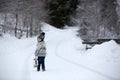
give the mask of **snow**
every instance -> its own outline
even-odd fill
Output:
[[[33,64],[34,52],[36,48],[37,41],[36,40],[37,36],[33,37],[34,38],[22,39],[18,39],[9,35],[10,34],[5,34],[0,40],[0,80],[120,80],[120,46],[116,42],[111,40],[111,41],[103,43],[99,45],[95,45],[93,48],[86,51],[85,49],[85,45],[82,44],[82,40],[78,37],[76,36],[78,28],[76,27],[67,28],[63,30],[57,29],[47,24],[44,24],[43,30],[46,34],[45,40],[47,47],[47,54],[45,62],[46,66],[46,71],[44,72],[41,71],[39,72],[36,71],[36,68],[33,68]]]

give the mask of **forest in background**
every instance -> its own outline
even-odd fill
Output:
[[[83,39],[89,39],[108,38],[116,38],[116,39],[120,38],[120,0],[0,0],[0,35],[4,34],[5,33],[9,33],[15,35],[15,37],[21,38],[22,36],[31,37],[36,35],[40,33],[42,25],[42,22],[45,22],[54,26],[55,27],[62,29],[67,25],[70,26],[79,26],[80,30],[78,31],[79,33],[78,35]]]

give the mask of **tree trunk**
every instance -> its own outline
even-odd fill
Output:
[[[3,32],[5,33],[6,32],[5,29],[7,18],[7,13],[5,13],[4,17],[4,21]]]
[[[33,17],[31,15],[30,27],[30,37],[34,36],[33,35]]]
[[[15,32],[15,37],[17,37],[17,32],[18,20],[18,13],[16,13],[16,18],[15,29],[14,28]]]

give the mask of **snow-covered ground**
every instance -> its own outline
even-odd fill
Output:
[[[46,71],[44,72],[41,71],[39,72],[36,71],[36,68],[33,68],[33,64],[34,52],[36,48],[37,41],[36,40],[37,37],[35,37],[27,39],[22,39],[20,40],[7,34],[2,37],[4,38],[0,38],[0,80],[120,80],[120,45],[117,44],[113,41],[106,42],[100,45],[97,45],[93,47],[93,48],[86,51],[85,49],[85,45],[82,45],[82,40],[76,36],[77,32],[76,33],[77,28],[69,28],[64,30],[60,30],[52,27],[52,26],[45,24],[43,30],[46,34],[45,40],[47,47],[47,54],[45,62],[46,66]]]

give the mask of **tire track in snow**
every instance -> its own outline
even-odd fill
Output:
[[[82,68],[89,71],[99,75],[106,78],[110,80],[120,80],[120,79],[114,78],[110,76],[98,71],[84,65],[79,63],[77,63],[71,60],[65,58],[61,56],[60,57],[58,50],[59,52],[59,48],[62,43],[63,41],[64,43],[64,40],[60,40],[57,44],[55,48],[55,55],[59,58],[65,61],[66,62],[67,62],[78,67],[78,68]]]
[[[31,72],[29,64],[31,62],[29,62],[31,58],[32,54],[33,53],[29,54],[29,56],[27,56],[24,62],[23,69],[23,73],[22,80],[31,80],[31,73],[30,70]]]
[[[32,80],[32,74],[31,76],[32,70],[31,70],[33,67],[33,63],[31,62],[33,58],[34,51],[29,52],[31,51],[29,50],[34,50],[35,43],[33,42],[30,43],[32,44],[26,45],[25,49],[27,46],[27,50],[21,52],[26,54],[22,55],[26,57],[24,58],[25,60],[24,59],[23,69],[22,80]],[[29,45],[33,45],[31,46],[29,48]]]

